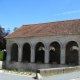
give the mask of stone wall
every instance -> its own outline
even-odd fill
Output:
[[[37,74],[38,73],[42,76],[50,76],[59,74],[63,74],[72,72],[76,71],[80,71],[80,66],[75,66],[73,67],[66,67],[58,68],[54,68],[42,69],[38,69],[36,72],[36,76]]]
[[[54,65],[54,66],[50,64],[49,63],[49,47],[51,43],[56,41],[57,42],[60,44],[60,64],[59,68],[62,64],[63,66],[66,65],[66,53],[65,55],[66,51],[65,53],[66,45],[69,41],[74,41],[79,45],[78,60],[78,65],[80,65],[80,35],[61,35],[59,36],[50,36],[36,37],[31,37],[19,38],[7,39],[7,43],[6,47],[7,51],[7,58],[6,59],[7,63],[6,64],[7,68],[16,69],[20,69],[18,68],[22,69],[26,70],[24,69],[29,69],[34,70],[44,68],[53,68],[58,66],[56,65]],[[45,48],[45,49],[44,64],[41,64],[39,65],[35,63],[35,47],[38,42],[42,42],[44,44]],[[31,47],[30,50],[31,48],[31,52],[30,63],[22,63],[22,55],[23,47],[24,43],[29,43]],[[16,43],[18,46],[18,62],[12,63],[11,60],[11,48],[14,43]]]
[[[6,67],[6,62],[4,61],[0,61],[0,69],[5,69]]]
[[[18,70],[23,70],[36,71],[37,69],[41,69],[54,68],[65,67],[69,67],[69,65],[65,65],[55,64],[51,64],[37,63],[29,63],[23,62],[25,63],[21,62],[10,62],[6,65],[9,65],[5,67],[8,69],[12,69],[15,70],[13,69]]]

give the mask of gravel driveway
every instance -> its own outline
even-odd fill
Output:
[[[58,75],[46,77],[45,77],[41,80],[69,80],[74,79],[78,77],[80,77],[80,71],[75,72],[69,73]],[[11,74],[0,73],[0,80],[36,80],[32,77],[24,76]]]

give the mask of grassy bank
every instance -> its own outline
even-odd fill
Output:
[[[17,70],[4,70],[4,73],[8,73],[15,74],[23,75],[30,76],[36,76],[36,73],[31,71],[27,71]]]

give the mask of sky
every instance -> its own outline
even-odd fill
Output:
[[[18,28],[22,26],[22,25],[35,24],[41,23],[52,22],[67,20],[69,20],[80,19],[80,0],[0,0],[0,25],[7,30],[8,29],[10,29],[11,33],[13,31],[15,27],[19,27]]]

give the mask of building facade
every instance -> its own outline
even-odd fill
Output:
[[[6,47],[7,51],[6,68],[8,69],[12,69],[27,70],[34,70],[42,68],[52,68],[56,67],[71,66],[80,65],[80,33],[80,20],[69,20],[67,21],[54,22],[48,23],[37,24],[29,25],[24,25],[18,29],[14,32],[7,36],[6,37],[7,43]]]

